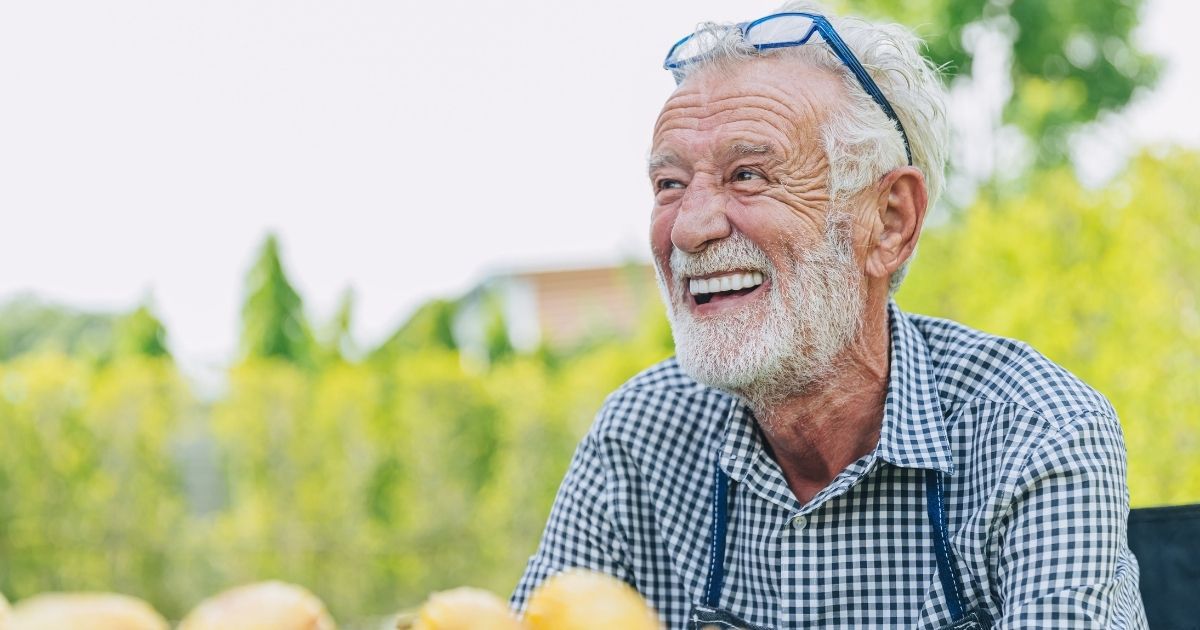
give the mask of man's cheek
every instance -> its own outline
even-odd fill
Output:
[[[650,240],[651,250],[656,262],[660,264],[665,272],[669,269],[668,264],[672,249],[671,233],[675,215],[674,211],[656,209],[651,219]]]

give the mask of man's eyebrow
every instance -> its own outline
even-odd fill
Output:
[[[724,152],[727,158],[732,158],[756,155],[766,156],[774,161],[778,161],[778,153],[773,145],[767,144],[757,144],[740,142],[730,145]],[[648,160],[647,171],[652,172],[659,168],[667,166],[682,166],[682,160],[676,154],[670,153],[653,154]]]
[[[667,166],[679,166],[682,162],[678,156],[672,153],[663,153],[650,156],[647,163],[647,170],[651,172],[659,168]]]
[[[777,155],[774,145],[766,144],[736,143],[729,147],[727,153],[731,155],[740,157],[752,155],[762,155],[772,157]]]

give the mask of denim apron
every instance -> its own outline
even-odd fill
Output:
[[[710,561],[703,602],[693,607],[689,619],[689,630],[771,630],[765,627],[751,624],[720,608],[719,603],[724,575],[725,542],[728,520],[728,497],[731,481],[719,465],[715,465],[715,481],[712,494],[713,518],[710,536]],[[947,522],[943,499],[943,479],[941,471],[927,470],[925,487],[928,517],[935,533],[934,547],[939,576],[948,600],[946,604],[953,620],[941,630],[990,630],[993,622],[985,611],[977,607],[964,613],[962,602],[960,577],[951,555]]]

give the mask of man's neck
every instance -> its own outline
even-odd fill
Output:
[[[837,367],[827,379],[801,394],[789,397],[766,408],[753,408],[759,425],[790,488],[802,504],[807,503],[849,465],[875,448],[878,444],[888,383],[890,340],[886,308],[870,309],[858,339],[838,356]]]

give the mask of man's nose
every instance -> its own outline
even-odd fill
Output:
[[[673,245],[680,250],[690,253],[699,253],[710,243],[730,236],[732,229],[725,211],[725,197],[717,192],[697,186],[693,183],[684,194],[676,219],[672,227],[671,237]]]

